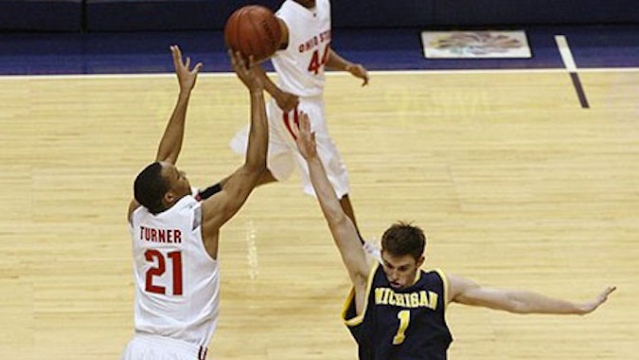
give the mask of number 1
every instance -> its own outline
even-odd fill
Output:
[[[399,327],[397,332],[393,339],[393,345],[398,345],[404,342],[405,338],[405,332],[409,324],[410,320],[410,310],[404,310],[399,312],[397,316],[400,321]]]

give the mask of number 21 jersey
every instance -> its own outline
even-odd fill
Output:
[[[172,207],[161,213],[153,215],[142,205],[134,211],[131,218],[131,227],[134,261],[135,295],[134,319],[136,332],[169,337],[205,347],[210,341],[216,326],[219,303],[219,279],[218,264],[205,250],[201,234],[201,210],[200,205],[193,196],[185,196]]]

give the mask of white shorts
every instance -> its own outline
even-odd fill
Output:
[[[283,113],[274,100],[269,101],[266,106],[269,123],[269,144],[267,166],[270,171],[278,181],[284,181],[290,177],[295,168],[299,169],[301,184],[305,193],[315,195],[310,179],[306,162],[298,151],[294,138],[291,131],[292,127],[297,125],[298,111],[302,111],[309,115],[312,129],[315,133],[318,153],[323,164],[328,177],[335,190],[336,195],[340,198],[349,193],[349,182],[346,168],[336,147],[328,133],[324,113],[324,104],[321,97],[314,97],[310,98],[301,98],[297,109],[287,113]],[[230,144],[233,151],[241,155],[245,155],[248,141],[248,126],[236,134]]]
[[[122,360],[205,360],[206,356],[206,348],[168,337],[154,335],[136,334],[128,344],[122,355]]]

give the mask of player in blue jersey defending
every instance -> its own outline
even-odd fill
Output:
[[[320,206],[353,284],[343,315],[343,319],[358,344],[360,360],[438,360],[447,358],[447,350],[453,339],[445,320],[445,312],[448,304],[453,302],[524,314],[530,313],[551,314],[589,314],[605,302],[616,287],[608,287],[590,301],[578,303],[552,298],[532,292],[508,290],[483,287],[468,279],[444,273],[438,270],[427,272],[420,269],[425,260],[424,253],[426,242],[425,235],[419,227],[404,223],[396,223],[384,232],[381,243],[381,257],[371,269],[361,245],[356,228],[351,220],[344,212],[327,177],[316,149],[315,137],[306,114],[301,114],[297,140],[297,146],[308,164],[311,181],[316,193]]]

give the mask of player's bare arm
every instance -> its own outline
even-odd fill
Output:
[[[617,287],[607,287],[594,299],[588,302],[578,303],[550,297],[537,293],[529,291],[499,289],[483,287],[472,281],[458,276],[449,275],[449,301],[455,302],[467,305],[484,307],[499,310],[522,314],[536,313],[537,314],[571,314],[584,315],[593,311],[606,301],[608,297]]]
[[[327,68],[332,69],[349,72],[352,75],[358,78],[363,80],[362,86],[366,86],[369,82],[369,78],[367,70],[362,65],[357,63],[353,63],[345,59],[338,54],[331,48],[329,50],[330,52],[327,61],[325,65]]]
[[[202,216],[203,220],[202,233],[206,249],[213,258],[217,258],[219,228],[237,213],[257,184],[259,178],[266,169],[266,158],[268,143],[268,132],[263,91],[264,86],[257,72],[256,67],[251,57],[248,67],[239,53],[229,52],[232,65],[238,77],[250,92],[251,112],[251,121],[247,152],[244,164],[227,179],[223,188],[217,195],[202,201]]]
[[[156,161],[163,161],[175,164],[181,150],[183,141],[186,115],[189,99],[196,82],[198,74],[202,67],[201,63],[197,64],[190,70],[190,58],[182,59],[182,54],[177,44],[170,47],[173,59],[174,67],[178,80],[180,89],[177,102],[159,145],[156,157]]]
[[[357,230],[350,218],[346,215],[341,206],[333,188],[327,177],[316,148],[315,136],[311,131],[310,121],[306,113],[301,113],[299,129],[296,140],[298,148],[308,164],[311,180],[321,208],[335,242],[339,250],[356,292],[357,308],[359,312],[363,307],[365,292],[369,269],[368,263],[360,242]]]
[[[264,89],[275,99],[277,104],[284,112],[288,112],[294,109],[298,106],[299,102],[299,98],[297,95],[281,90],[270,78],[265,71],[261,66],[257,66],[257,70],[260,77],[264,85]]]
[[[197,63],[191,70],[189,57],[183,60],[180,48],[176,45],[172,45],[170,48],[172,55],[175,72],[177,76],[179,85],[179,92],[178,99],[160,142],[158,148],[156,156],[156,161],[164,161],[175,165],[182,147],[187,109],[191,93],[196,83],[197,77],[202,67],[202,63]],[[136,200],[132,200],[129,206],[127,219],[129,219],[133,211],[141,205]]]

